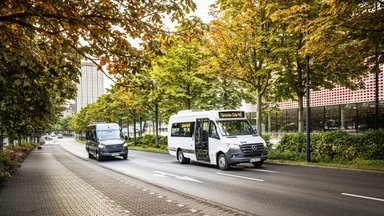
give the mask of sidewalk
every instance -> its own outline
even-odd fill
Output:
[[[164,189],[112,171],[101,167],[94,161],[85,161],[70,154],[56,144],[45,144],[40,151],[35,149],[26,159],[10,181],[0,192],[0,215],[127,215],[244,215],[244,213],[217,204]]]

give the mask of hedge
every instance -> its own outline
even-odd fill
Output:
[[[349,161],[356,159],[371,160],[384,160],[384,129],[378,130],[370,130],[364,134],[350,134],[344,131],[325,132],[317,134],[311,134],[311,154],[314,159],[321,161],[330,161],[334,160]],[[292,159],[302,158],[306,151],[306,135],[302,133],[298,133],[296,134],[285,134],[280,141],[276,149],[271,152],[270,158],[275,159],[280,159],[287,158],[287,155],[292,154],[294,155]]]
[[[21,164],[25,157],[37,146],[41,144],[35,144],[23,143],[13,148],[6,148],[2,150],[0,150],[0,188],[2,188],[6,182],[10,179],[12,175]]]
[[[155,144],[155,136],[153,135],[145,135],[137,137],[136,144],[137,145],[143,145],[151,147],[156,147]],[[158,140],[159,146],[162,146],[167,145],[167,136],[158,136]]]

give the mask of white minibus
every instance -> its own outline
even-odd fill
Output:
[[[225,170],[234,165],[241,163],[251,163],[256,167],[260,167],[268,157],[268,153],[265,141],[260,137],[252,127],[246,118],[244,111],[232,110],[218,110],[206,111],[202,110],[198,111],[184,110],[170,117],[168,128],[168,148],[169,154],[176,156],[177,160],[182,164],[189,163],[190,160],[205,163],[216,165],[221,169]]]

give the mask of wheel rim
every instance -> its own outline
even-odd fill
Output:
[[[222,155],[219,159],[219,167],[220,167],[222,168],[226,166],[226,162],[224,157]]]
[[[183,158],[183,156],[182,151],[179,151],[178,156],[179,163],[180,162],[182,162]]]

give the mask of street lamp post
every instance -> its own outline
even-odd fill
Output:
[[[309,162],[311,161],[310,156],[311,147],[310,144],[311,140],[310,136],[311,130],[311,118],[310,99],[310,69],[309,62],[310,56],[309,58],[308,53],[305,58],[306,66],[306,161]],[[307,23],[309,20],[309,12],[308,10],[307,17]],[[307,4],[310,4],[310,0],[307,0]],[[308,37],[308,29],[306,33]]]

